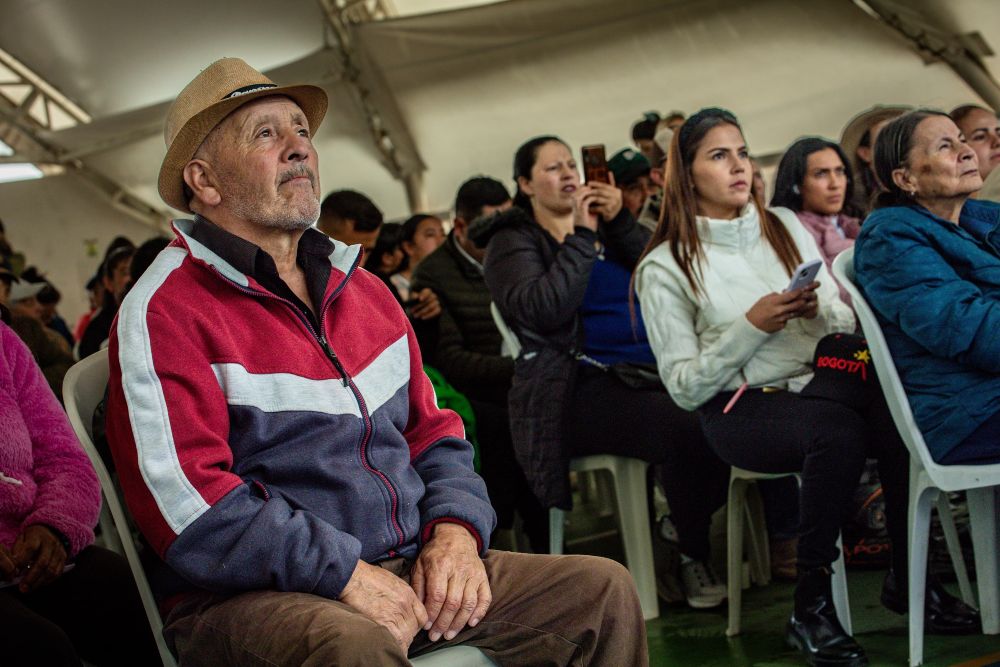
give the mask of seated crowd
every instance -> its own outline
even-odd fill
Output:
[[[111,379],[95,425],[147,550],[168,644],[183,665],[268,664],[399,665],[441,646],[473,645],[500,664],[644,665],[648,660],[642,612],[628,571],[605,558],[549,555],[548,508],[572,508],[571,458],[608,453],[645,460],[670,509],[649,527],[678,558],[660,578],[694,609],[720,606],[727,590],[712,566],[709,524],[726,500],[730,468],[801,476],[761,482],[776,574],[797,582],[786,638],[811,665],[865,665],[866,651],[842,628],[832,604],[831,575],[837,540],[867,459],[876,459],[892,552],[880,599],[889,610],[906,613],[909,458],[872,371],[855,378],[817,367],[821,357],[869,361],[848,296],[832,277],[833,258],[854,246],[858,285],[880,320],[919,426],[936,461],[946,464],[1000,463],[1000,253],[1000,124],[994,111],[970,104],[942,112],[878,105],[850,119],[838,141],[812,136],[793,141],[779,162],[770,204],[736,116],[720,108],[646,115],[632,127],[633,143],[608,159],[609,182],[583,182],[573,148],[553,134],[531,138],[513,152],[513,194],[497,179],[475,174],[458,187],[451,216],[428,212],[390,223],[367,195],[342,188],[322,198],[312,137],[325,116],[327,95],[313,85],[279,86],[236,58],[214,62],[183,89],[169,112],[159,194],[191,219],[174,221],[174,239],[113,240],[86,288],[91,308],[72,329],[57,311],[61,293],[0,235],[0,381],[10,437],[0,453],[0,534],[0,603],[12,664],[156,664],[158,657],[124,559],[91,543],[100,501],[97,480],[59,405],[64,374],[73,363],[108,347]],[[954,634],[980,632],[979,614],[927,577],[926,632]],[[518,527],[528,539],[518,552],[489,549],[496,531]],[[799,264],[817,262],[815,281],[786,290]],[[501,318],[521,345],[514,359],[497,329]]]

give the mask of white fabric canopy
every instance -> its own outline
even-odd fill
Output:
[[[630,144],[629,128],[643,111],[725,106],[740,116],[753,153],[776,154],[800,135],[815,134],[836,138],[851,115],[878,102],[943,107],[982,100],[945,62],[926,62],[907,40],[848,0],[617,0],[510,0],[503,2],[448,0],[393,0],[401,17],[362,25],[352,31],[362,79],[397,145],[403,170],[424,172],[425,196],[431,210],[448,210],[460,182],[475,174],[488,174],[510,184],[511,158],[519,143],[538,134],[557,134],[576,149],[583,143],[606,143],[609,154]],[[40,136],[122,184],[127,191],[166,211],[155,190],[156,175],[163,153],[162,120],[170,100],[202,67],[222,56],[240,56],[280,83],[313,82],[327,88],[332,108],[316,138],[323,192],[347,187],[368,193],[391,219],[409,214],[406,192],[385,166],[372,141],[361,104],[346,80],[322,7],[313,0],[243,0],[239,3],[40,0],[3,0],[0,45],[92,115],[93,123]],[[106,243],[117,230],[140,242],[153,231],[128,217],[71,171],[62,177],[0,186],[0,213],[13,244],[49,274],[68,297],[63,311],[73,317],[84,309],[79,286],[92,272],[100,258],[87,256],[84,238]],[[937,28],[956,34],[979,30],[988,45],[1000,46],[1000,3],[990,0],[916,0],[906,3]],[[987,67],[1000,72],[996,55],[983,58]],[[58,243],[47,240],[58,229]]]

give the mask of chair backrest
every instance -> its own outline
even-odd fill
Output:
[[[502,337],[502,343],[501,353],[503,356],[515,358],[519,357],[521,350],[521,345],[519,340],[504,320],[498,308],[495,303],[491,302],[490,309],[493,320]]]
[[[946,490],[964,489],[979,485],[969,478],[970,471],[975,477],[977,471],[985,473],[987,468],[979,466],[942,466],[934,461],[914,417],[903,386],[891,356],[889,348],[874,312],[861,293],[855,282],[853,247],[838,254],[833,263],[833,274],[851,296],[854,309],[858,317],[869,347],[882,390],[898,431],[913,459],[919,463],[937,487]]]
[[[97,474],[107,506],[132,573],[162,660],[165,667],[176,667],[176,661],[168,649],[162,634],[162,621],[138,555],[125,512],[112,479],[102,459],[93,444],[91,428],[94,410],[104,395],[109,376],[108,353],[106,349],[98,352],[75,364],[66,374],[63,386],[64,404],[71,424]]]

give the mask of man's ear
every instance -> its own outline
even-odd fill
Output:
[[[664,169],[660,167],[650,169],[650,180],[657,186],[661,188],[665,187],[665,176]]]
[[[468,222],[463,218],[459,217],[455,217],[453,221],[453,228],[456,235],[463,236],[468,228]]]
[[[201,202],[203,206],[214,207],[220,204],[222,199],[221,194],[216,186],[216,181],[210,165],[201,159],[191,159],[183,170],[184,181],[193,193],[193,199]]]

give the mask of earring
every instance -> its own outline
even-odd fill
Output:
[[[801,194],[800,188],[799,185],[795,184],[791,188],[793,193],[797,195]]]

